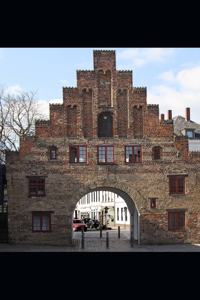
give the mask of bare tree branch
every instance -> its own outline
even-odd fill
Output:
[[[35,98],[36,94],[33,92],[23,92],[16,96],[10,95],[6,95],[2,89],[0,92],[0,161],[3,156],[6,150],[10,150],[19,151],[19,142],[20,138],[26,135],[34,135],[34,123],[35,119],[39,119],[43,117],[39,112],[37,102]]]

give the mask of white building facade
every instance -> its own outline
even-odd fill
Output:
[[[106,224],[111,228],[119,225],[123,225],[125,227],[130,225],[130,214],[127,206],[124,200],[118,195],[109,191],[95,191],[88,194],[81,198],[77,204],[74,213],[74,218],[78,218],[80,219],[85,218],[98,219],[102,224]]]

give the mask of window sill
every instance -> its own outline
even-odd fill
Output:
[[[69,162],[70,165],[88,165],[88,163],[86,162]]]
[[[140,162],[125,162],[126,165],[133,165],[142,163],[142,161],[138,161]]]
[[[44,231],[38,230],[39,231],[32,230],[32,233],[51,233],[53,231],[51,230]]]
[[[46,197],[46,194],[42,195],[36,195],[32,196],[34,195],[29,195],[28,198],[41,198]]]
[[[105,163],[102,163],[98,162],[97,165],[118,165],[115,163],[107,163],[109,162]]]
[[[177,233],[175,232],[180,233],[185,233],[186,231],[186,229],[177,229],[171,230],[173,229],[168,229],[169,232],[173,232]]]

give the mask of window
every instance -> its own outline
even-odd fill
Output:
[[[119,208],[117,208],[117,221],[119,221]]]
[[[149,198],[150,202],[150,208],[152,209],[156,208],[156,198]]]
[[[172,194],[185,194],[185,175],[170,175],[169,178],[169,193]]]
[[[152,148],[152,156],[153,160],[157,160],[161,159],[161,154],[162,148],[160,146],[156,146]]]
[[[125,222],[126,220],[127,222],[127,207],[124,207]]]
[[[51,213],[49,212],[32,212],[32,231],[35,232],[50,232],[51,230]]]
[[[189,139],[193,139],[194,137],[194,131],[192,130],[186,130],[186,134]]]
[[[70,146],[69,151],[69,159],[70,157],[69,162],[72,163],[85,163],[86,161],[86,146]]]
[[[171,231],[180,231],[185,229],[185,211],[170,211],[172,212],[168,212],[168,230]]]
[[[56,146],[52,146],[49,148],[49,152],[50,160],[56,160],[57,158],[57,147]]]
[[[113,163],[114,161],[114,147],[112,146],[98,146],[98,163],[108,163],[106,164]]]
[[[141,146],[139,145],[136,145],[132,146],[125,146],[125,162],[128,163],[132,163],[141,162]]]
[[[121,208],[121,221],[123,221],[123,208]]]
[[[98,120],[98,137],[112,137],[113,135],[113,117],[111,112],[103,112],[99,115]]]
[[[38,197],[45,196],[45,178],[43,177],[39,177],[40,176],[36,177],[29,177],[29,197]]]

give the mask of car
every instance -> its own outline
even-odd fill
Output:
[[[82,221],[84,220],[78,219],[73,219],[73,223],[72,225],[73,231],[83,231],[81,230],[87,231],[87,227],[86,224]]]
[[[90,218],[85,218],[84,217],[83,222],[86,224],[87,228],[91,228],[92,226],[92,219]]]
[[[89,218],[84,218],[83,220],[87,227],[87,228],[94,229],[92,228],[98,229],[100,226],[100,222],[98,220]]]

